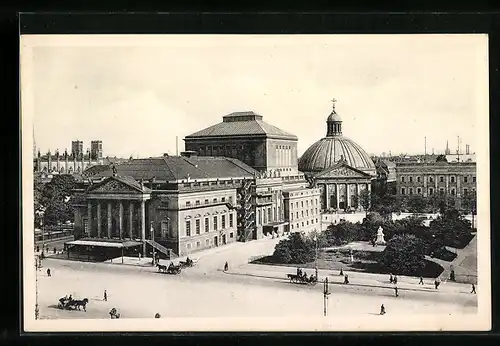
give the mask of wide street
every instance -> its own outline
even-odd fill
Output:
[[[163,317],[222,317],[323,316],[323,285],[307,286],[292,284],[284,279],[286,268],[277,268],[267,277],[249,276],[252,266],[247,264],[249,257],[263,254],[270,254],[279,239],[262,239],[247,243],[237,243],[195,254],[193,258],[199,258],[196,267],[184,269],[180,275],[159,274],[155,267],[143,267],[113,263],[89,263],[48,258],[43,261],[44,268],[38,272],[40,319],[67,318],[109,318],[108,311],[115,306],[124,318],[152,318],[157,311]],[[331,293],[328,304],[329,314],[344,315],[371,315],[379,313],[380,305],[384,304],[388,313],[411,314],[445,313],[452,314],[475,313],[477,309],[477,296],[466,293],[470,286],[452,286],[458,289],[423,290],[401,289],[399,297],[395,297],[392,289],[381,285],[347,285],[331,284],[330,289]],[[68,294],[80,299],[89,298],[87,312],[61,310],[57,308],[58,299]],[[229,273],[224,273],[221,269],[227,260],[230,267]],[[106,288],[109,301],[103,301],[103,293]],[[47,278],[46,268],[51,268],[52,276]],[[320,280],[327,274],[320,272]],[[358,272],[353,278],[361,277]]]

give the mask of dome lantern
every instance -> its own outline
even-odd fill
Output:
[[[342,136],[342,121],[340,117],[336,112],[335,108],[335,104],[337,101],[334,97],[332,100],[333,105],[332,107],[332,111],[328,117],[327,120],[327,137],[338,136]]]

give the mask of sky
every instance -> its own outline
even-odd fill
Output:
[[[84,140],[84,150],[90,147],[90,140],[102,140],[104,156],[157,156],[165,153],[176,154],[176,135],[179,141],[179,152],[184,149],[183,137],[222,121],[222,117],[230,112],[251,110],[263,115],[265,121],[299,137],[299,156],[312,144],[326,135],[326,120],[332,108],[332,98],[336,99],[336,110],[343,120],[343,135],[358,143],[370,154],[424,153],[424,137],[427,141],[427,152],[443,152],[448,139],[452,153],[457,147],[457,136],[461,137],[462,149],[468,143],[475,152],[477,117],[488,116],[479,105],[488,91],[487,78],[487,37],[482,35],[267,35],[260,36],[242,35],[147,35],[111,36],[99,35],[33,36],[21,38],[21,53],[22,103],[32,102],[31,107],[24,115],[33,115],[35,142],[41,152],[70,149],[72,139]]]

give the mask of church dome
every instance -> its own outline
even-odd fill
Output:
[[[375,164],[363,148],[350,139],[342,135],[342,120],[335,110],[335,102],[332,112],[327,119],[327,136],[316,142],[306,150],[299,160],[298,167],[301,172],[309,173],[320,172],[341,162],[372,175],[376,174]]]

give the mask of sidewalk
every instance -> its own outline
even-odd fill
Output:
[[[451,282],[442,282],[437,291],[434,287],[434,280],[430,279],[424,279],[424,285],[418,285],[419,278],[403,276],[398,276],[398,282],[397,286],[399,290],[406,290],[426,292],[444,292],[458,294],[469,294],[471,290],[470,285]],[[253,264],[245,264],[231,270],[226,274],[252,276],[273,279],[278,279],[288,281],[287,274],[296,274],[296,267],[289,267]],[[361,286],[394,289],[394,284],[389,283],[389,275],[343,271],[349,276],[350,286]],[[344,277],[339,275],[339,271],[324,270],[320,269],[317,273],[321,282],[327,276],[330,284],[336,284],[343,285]],[[309,276],[314,273],[315,269],[305,269]]]

